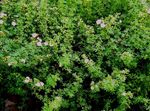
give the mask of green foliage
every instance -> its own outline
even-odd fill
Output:
[[[19,95],[25,98],[35,95],[43,104],[42,111],[91,111],[112,110],[116,111],[137,110],[141,111],[150,110],[150,18],[150,0],[2,0],[0,3],[0,60],[0,84],[2,87],[0,91],[0,95],[9,94]],[[23,110],[27,110],[26,106]]]

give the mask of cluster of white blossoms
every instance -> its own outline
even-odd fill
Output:
[[[106,27],[106,24],[102,21],[104,20],[98,19],[96,22],[96,24],[101,26],[101,28],[102,28]]]
[[[42,42],[42,40],[39,36],[39,34],[35,33],[30,34],[32,35],[32,37],[37,39],[39,41],[35,44],[38,46],[42,46],[43,45],[48,46],[49,45],[48,42]]]
[[[1,25],[5,22],[1,19],[4,17],[8,15],[3,12],[1,12],[0,15],[0,23]],[[15,27],[17,24],[14,20],[13,22],[12,20],[11,25]]]
[[[44,86],[44,83],[42,82],[37,82],[35,85],[35,86],[40,87]]]
[[[26,83],[32,82],[32,79],[31,78],[27,76],[23,82]],[[40,81],[41,82],[37,82],[35,85],[35,86],[40,87],[44,86],[44,83]]]

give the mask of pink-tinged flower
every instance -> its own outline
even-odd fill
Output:
[[[106,24],[104,23],[102,23],[100,24],[101,28],[107,27],[106,26]]]
[[[12,26],[16,26],[18,24],[14,21],[10,24],[12,24]]]
[[[39,34],[35,33],[33,33],[31,34],[33,38],[35,38],[39,36]]]
[[[43,82],[39,82],[35,84],[35,86],[40,87],[44,86],[44,83]]]
[[[150,9],[149,10],[148,8],[147,13],[150,14]]]
[[[48,42],[46,42],[42,43],[46,46],[48,45]]]
[[[0,20],[0,24],[3,24],[4,21],[2,20]]]
[[[2,17],[6,16],[8,15],[2,12],[0,14],[0,18],[4,18]]]
[[[38,46],[42,46],[42,43],[41,42],[37,42],[36,45]]]
[[[99,18],[96,22],[97,25],[100,25],[102,22],[101,18],[100,20]]]
[[[24,83],[28,83],[33,81],[32,80],[31,78],[27,76],[24,81]]]

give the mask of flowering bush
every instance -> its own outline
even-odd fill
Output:
[[[99,111],[103,110],[110,111],[112,110],[116,111],[137,110],[141,111],[150,110],[150,18],[149,0],[114,0],[88,0],[24,0],[2,0],[0,3],[1,4],[0,21],[0,73],[0,83],[1,87],[0,94],[5,96],[0,97],[1,101],[0,106],[4,107],[4,100],[8,94],[19,95],[22,101],[18,106],[24,111],[28,111],[30,110],[26,102],[32,95],[42,102],[42,108],[38,110],[49,111],[82,111]]]

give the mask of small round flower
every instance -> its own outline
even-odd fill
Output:
[[[90,60],[86,58],[84,61],[85,63],[89,63],[90,61]]]
[[[0,20],[0,24],[3,24],[4,21],[2,20]]]
[[[100,25],[102,22],[101,18],[100,20],[99,18],[96,22],[97,25]]]
[[[37,39],[39,42],[42,42],[42,38],[41,40],[38,36]]]
[[[39,82],[35,84],[35,86],[40,87],[44,86],[44,83],[43,82]]]
[[[38,46],[42,46],[42,43],[41,42],[37,42],[36,45]]]
[[[33,38],[35,38],[39,36],[39,34],[35,33],[33,33],[31,34]]]
[[[48,42],[46,42],[42,43],[46,46],[48,45]]]
[[[18,24],[14,21],[10,24],[12,24],[12,26],[16,26]]]
[[[106,24],[104,23],[102,23],[100,24],[101,28],[107,27],[106,26]]]
[[[13,63],[8,63],[8,66],[11,66],[12,64]]]
[[[124,92],[123,91],[122,96],[126,96],[126,94],[128,93]]]
[[[8,15],[2,12],[0,14],[0,18],[4,18],[2,17],[6,16]]]
[[[24,59],[19,60],[23,63],[25,63],[27,61]]]
[[[32,80],[31,78],[27,76],[24,81],[24,83],[28,83],[33,81]]]
[[[91,90],[94,90],[94,86],[91,86]]]

